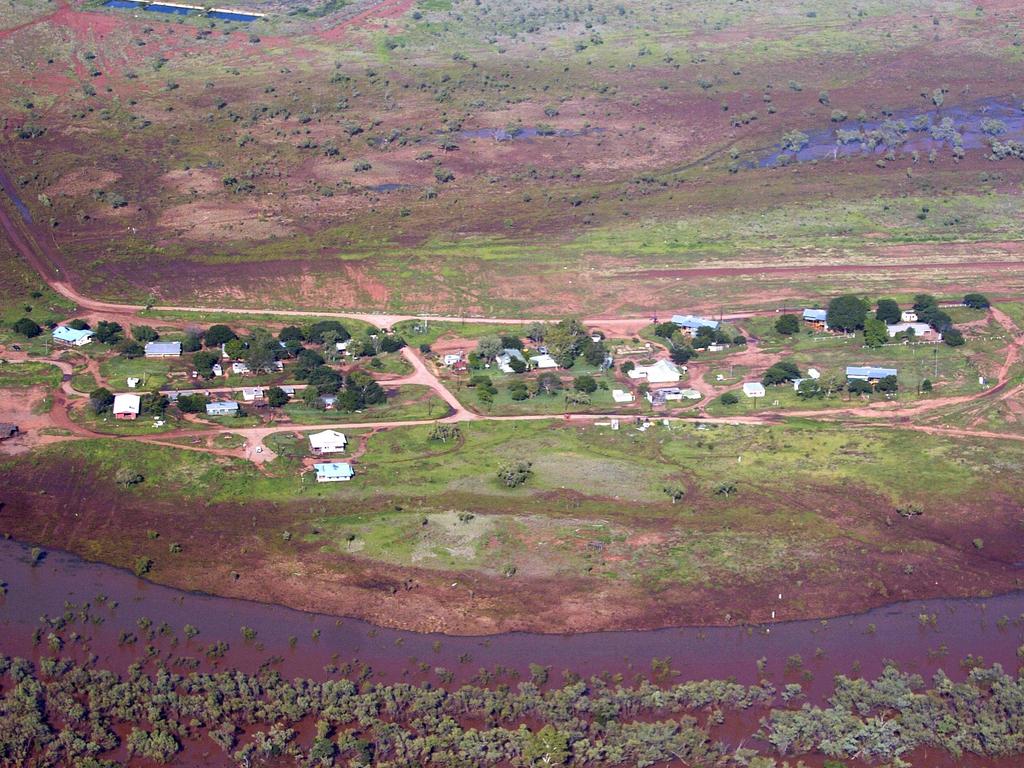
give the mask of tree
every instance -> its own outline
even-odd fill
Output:
[[[322,344],[324,340],[323,336],[325,332],[330,331],[335,332],[337,341],[345,341],[350,339],[351,335],[345,326],[337,320],[327,320],[314,323],[307,328],[305,332],[305,337],[307,341],[316,344]],[[368,329],[370,333],[376,329]]]
[[[199,351],[194,354],[192,360],[193,368],[202,376],[206,378],[212,377],[212,368],[220,359],[220,355],[216,353],[207,351]]]
[[[485,336],[478,339],[477,352],[482,358],[493,359],[502,352],[504,348],[501,339],[497,336]]]
[[[962,332],[954,328],[948,328],[943,334],[943,340],[945,344],[951,347],[957,347],[963,345],[965,342]]]
[[[144,479],[143,475],[133,467],[125,466],[120,466],[115,474],[115,480],[120,486],[127,487],[141,483]]]
[[[696,353],[689,347],[681,346],[679,347],[673,347],[670,353],[670,358],[672,362],[678,365],[685,365]]]
[[[913,309],[919,313],[924,310],[938,306],[936,298],[931,294],[916,294],[913,301]]]
[[[534,734],[530,734],[523,729],[524,740],[523,749],[523,758],[526,764],[532,766],[558,766],[565,765],[570,757],[569,742],[569,736],[548,724]]]
[[[918,313],[919,320],[928,324],[939,333],[944,333],[953,328],[953,322],[951,317],[944,311],[933,305],[925,308]]]
[[[812,379],[806,379],[798,385],[797,392],[798,397],[805,400],[822,398],[825,394],[818,380]]]
[[[282,407],[288,403],[289,399],[289,395],[280,387],[275,386],[268,389],[267,394],[267,401],[270,407]]]
[[[869,382],[858,379],[852,379],[847,382],[847,390],[852,394],[869,394],[874,390]]]
[[[94,330],[95,334],[95,338],[98,342],[109,345],[117,344],[122,339],[123,329],[120,323],[104,321],[99,321]]]
[[[682,499],[685,495],[685,487],[674,485],[665,485],[662,490],[665,494],[669,496],[673,504]]]
[[[921,383],[921,392],[929,392],[933,391],[933,386],[932,382],[928,379],[924,379]]]
[[[900,322],[902,315],[901,309],[899,305],[895,300],[886,298],[878,300],[875,315],[876,319],[888,324],[896,323]]]
[[[514,488],[524,484],[532,473],[532,462],[524,460],[514,460],[503,465],[499,469],[497,475],[506,487]]]
[[[573,382],[573,389],[579,392],[592,393],[597,390],[597,383],[592,376],[584,374],[575,378]]]
[[[515,349],[522,350],[524,347],[523,343],[519,337],[510,335],[503,335],[500,337],[502,346],[506,349]]]
[[[509,366],[515,374],[519,374],[526,371],[527,365],[524,361],[516,357],[511,357],[509,361]]]
[[[140,401],[140,413],[142,414],[160,417],[164,415],[169,404],[168,398],[164,395],[158,392],[142,394]]]
[[[826,322],[829,327],[848,332],[862,329],[867,312],[867,307],[864,301],[854,294],[846,294],[832,299],[829,303],[826,315]]]
[[[119,345],[119,353],[121,357],[128,359],[136,359],[144,356],[145,350],[143,346],[137,342],[132,340],[126,340]]]
[[[41,326],[31,319],[27,317],[23,317],[12,324],[12,329],[17,333],[28,338],[33,338],[39,336],[42,331]]]
[[[636,366],[634,361],[627,360],[620,365],[619,368],[622,373],[628,375],[629,372],[635,369]]]
[[[890,375],[879,380],[875,386],[876,390],[880,392],[890,393],[898,391],[898,381],[896,376]]]
[[[988,309],[990,306],[990,302],[986,296],[980,293],[967,293],[963,299],[963,303],[970,308],[980,310]]]
[[[204,413],[209,400],[206,396],[199,393],[190,395],[186,394],[179,395],[176,403],[180,411],[184,413]]]
[[[779,334],[788,336],[798,333],[800,329],[800,320],[795,314],[783,314],[777,318],[774,325],[775,329]]]
[[[198,352],[202,347],[202,342],[201,335],[195,331],[191,331],[186,334],[184,341],[182,343],[182,351],[186,353]]]
[[[727,392],[723,393],[719,399],[722,405],[729,406],[736,405],[739,401],[738,396],[733,392]]]
[[[320,395],[316,387],[310,386],[303,390],[302,398],[304,405],[308,408],[315,408],[321,406]]]
[[[545,324],[541,322],[534,321],[527,326],[526,331],[526,337],[535,342],[540,342],[544,340],[547,328]]]
[[[305,340],[305,335],[301,328],[292,325],[283,327],[278,334],[278,339],[283,342],[294,340],[301,342]]]
[[[136,341],[143,343],[153,342],[159,339],[159,335],[156,330],[149,326],[143,325],[132,326],[131,331],[132,335]]]
[[[669,340],[679,329],[677,325],[670,321],[666,321],[655,325],[654,330],[655,335]]]
[[[89,398],[90,406],[93,412],[98,415],[111,410],[114,402],[114,396],[106,387],[99,387],[91,392]]]
[[[800,374],[799,370],[795,364],[789,361],[781,361],[774,364],[766,370],[762,378],[762,385],[767,386],[780,384],[800,378]]]
[[[66,326],[75,330],[86,330],[90,329],[90,325],[86,322],[80,318],[76,318],[71,320],[67,323]]]
[[[238,360],[244,357],[248,346],[240,339],[236,337],[236,338],[230,340],[224,344],[224,352],[228,358]]]
[[[204,335],[204,340],[207,347],[220,347],[221,345],[237,338],[237,334],[226,325],[221,324],[217,324],[210,327]]]
[[[886,323],[879,319],[875,318],[866,318],[864,326],[864,340],[865,346],[873,348],[883,346],[888,340],[888,332]]]
[[[603,365],[604,361],[607,356],[607,351],[603,342],[593,342],[589,337],[584,339],[581,345],[582,353],[584,358],[588,364],[597,367]]]

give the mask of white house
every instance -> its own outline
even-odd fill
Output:
[[[558,364],[550,354],[546,353],[530,357],[530,363],[537,369],[554,369],[558,367]]]
[[[348,440],[344,434],[333,430],[325,430],[323,431],[309,435],[309,441],[312,452],[318,455],[326,453],[344,452]]]
[[[526,364],[526,360],[522,353],[517,349],[506,348],[503,352],[496,357],[495,361],[501,371],[505,373],[515,373],[510,364],[513,359],[517,359]]]
[[[848,380],[877,381],[890,376],[894,377],[898,377],[898,370],[893,368],[888,368],[873,366],[846,366],[846,375]]]
[[[613,402],[622,404],[634,402],[635,398],[634,394],[626,390],[616,389],[612,391]]]
[[[763,385],[759,382],[745,382],[742,387],[745,395],[749,398],[761,398],[765,397],[766,391]]]
[[[127,380],[127,386],[131,389],[137,388],[141,380],[140,378],[136,377],[128,377]]]
[[[213,376],[218,377],[223,376],[223,369],[219,362],[212,365],[212,372]]]
[[[53,337],[54,341],[70,346],[83,346],[89,343],[93,340],[94,332],[88,329],[76,329],[65,326],[57,326],[53,331]]]
[[[442,361],[443,366],[448,367],[454,366],[462,360],[462,352],[457,353],[448,353],[443,356]]]
[[[628,377],[635,379],[646,379],[650,384],[673,383],[678,382],[681,377],[680,368],[668,360],[659,360],[652,365],[646,366],[637,366],[628,372]],[[682,370],[686,370],[685,365]]]
[[[262,387],[246,387],[242,389],[243,400],[246,402],[255,402],[264,401],[265,393]]]
[[[808,378],[815,380],[820,379],[821,375],[820,371],[815,368],[808,368],[807,374]]]
[[[140,413],[141,405],[141,397],[136,394],[118,394],[114,396],[113,413],[116,419],[123,420],[135,420]]]
[[[232,362],[232,373],[242,375],[250,373],[250,368],[246,363],[242,362]]]
[[[354,471],[349,463],[318,463],[314,465],[317,482],[332,482],[347,481],[351,480],[354,475]]]
[[[894,337],[909,330],[913,330],[915,337],[931,340],[941,340],[942,336],[932,328],[929,324],[920,322],[902,322],[893,324],[887,326],[887,331],[890,338]]]

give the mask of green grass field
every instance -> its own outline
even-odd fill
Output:
[[[0,387],[18,389],[36,386],[55,387],[59,385],[62,377],[60,370],[55,366],[46,363],[34,362],[15,363],[3,362],[0,366]]]

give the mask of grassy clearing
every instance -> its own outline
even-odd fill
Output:
[[[370,406],[361,411],[351,412],[308,408],[300,401],[293,401],[284,407],[285,414],[296,424],[347,423],[436,419],[448,413],[449,406],[429,388],[419,385],[402,385],[395,397],[389,397],[385,404]]]
[[[25,388],[36,386],[56,387],[60,384],[62,376],[61,371],[55,366],[46,363],[34,362],[13,363],[9,362],[0,362],[0,388]]]

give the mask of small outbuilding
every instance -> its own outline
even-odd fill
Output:
[[[821,330],[828,330],[827,319],[827,310],[822,309],[804,308],[802,315],[802,320]]]
[[[671,317],[671,322],[679,327],[682,332],[694,337],[700,328],[708,328],[712,330],[717,330],[721,324],[717,321],[689,314],[687,315],[675,315]]]
[[[242,390],[243,400],[246,402],[258,403],[264,401],[265,397],[265,390],[261,387],[244,387]]]
[[[558,364],[550,354],[545,353],[534,356],[531,356],[529,359],[534,368],[542,370],[549,369],[554,369],[558,368]]]
[[[744,394],[749,398],[761,398],[765,397],[766,393],[765,387],[759,382],[745,382],[742,387]]]
[[[614,403],[625,404],[634,402],[635,398],[634,394],[627,390],[616,389],[611,391]]]

